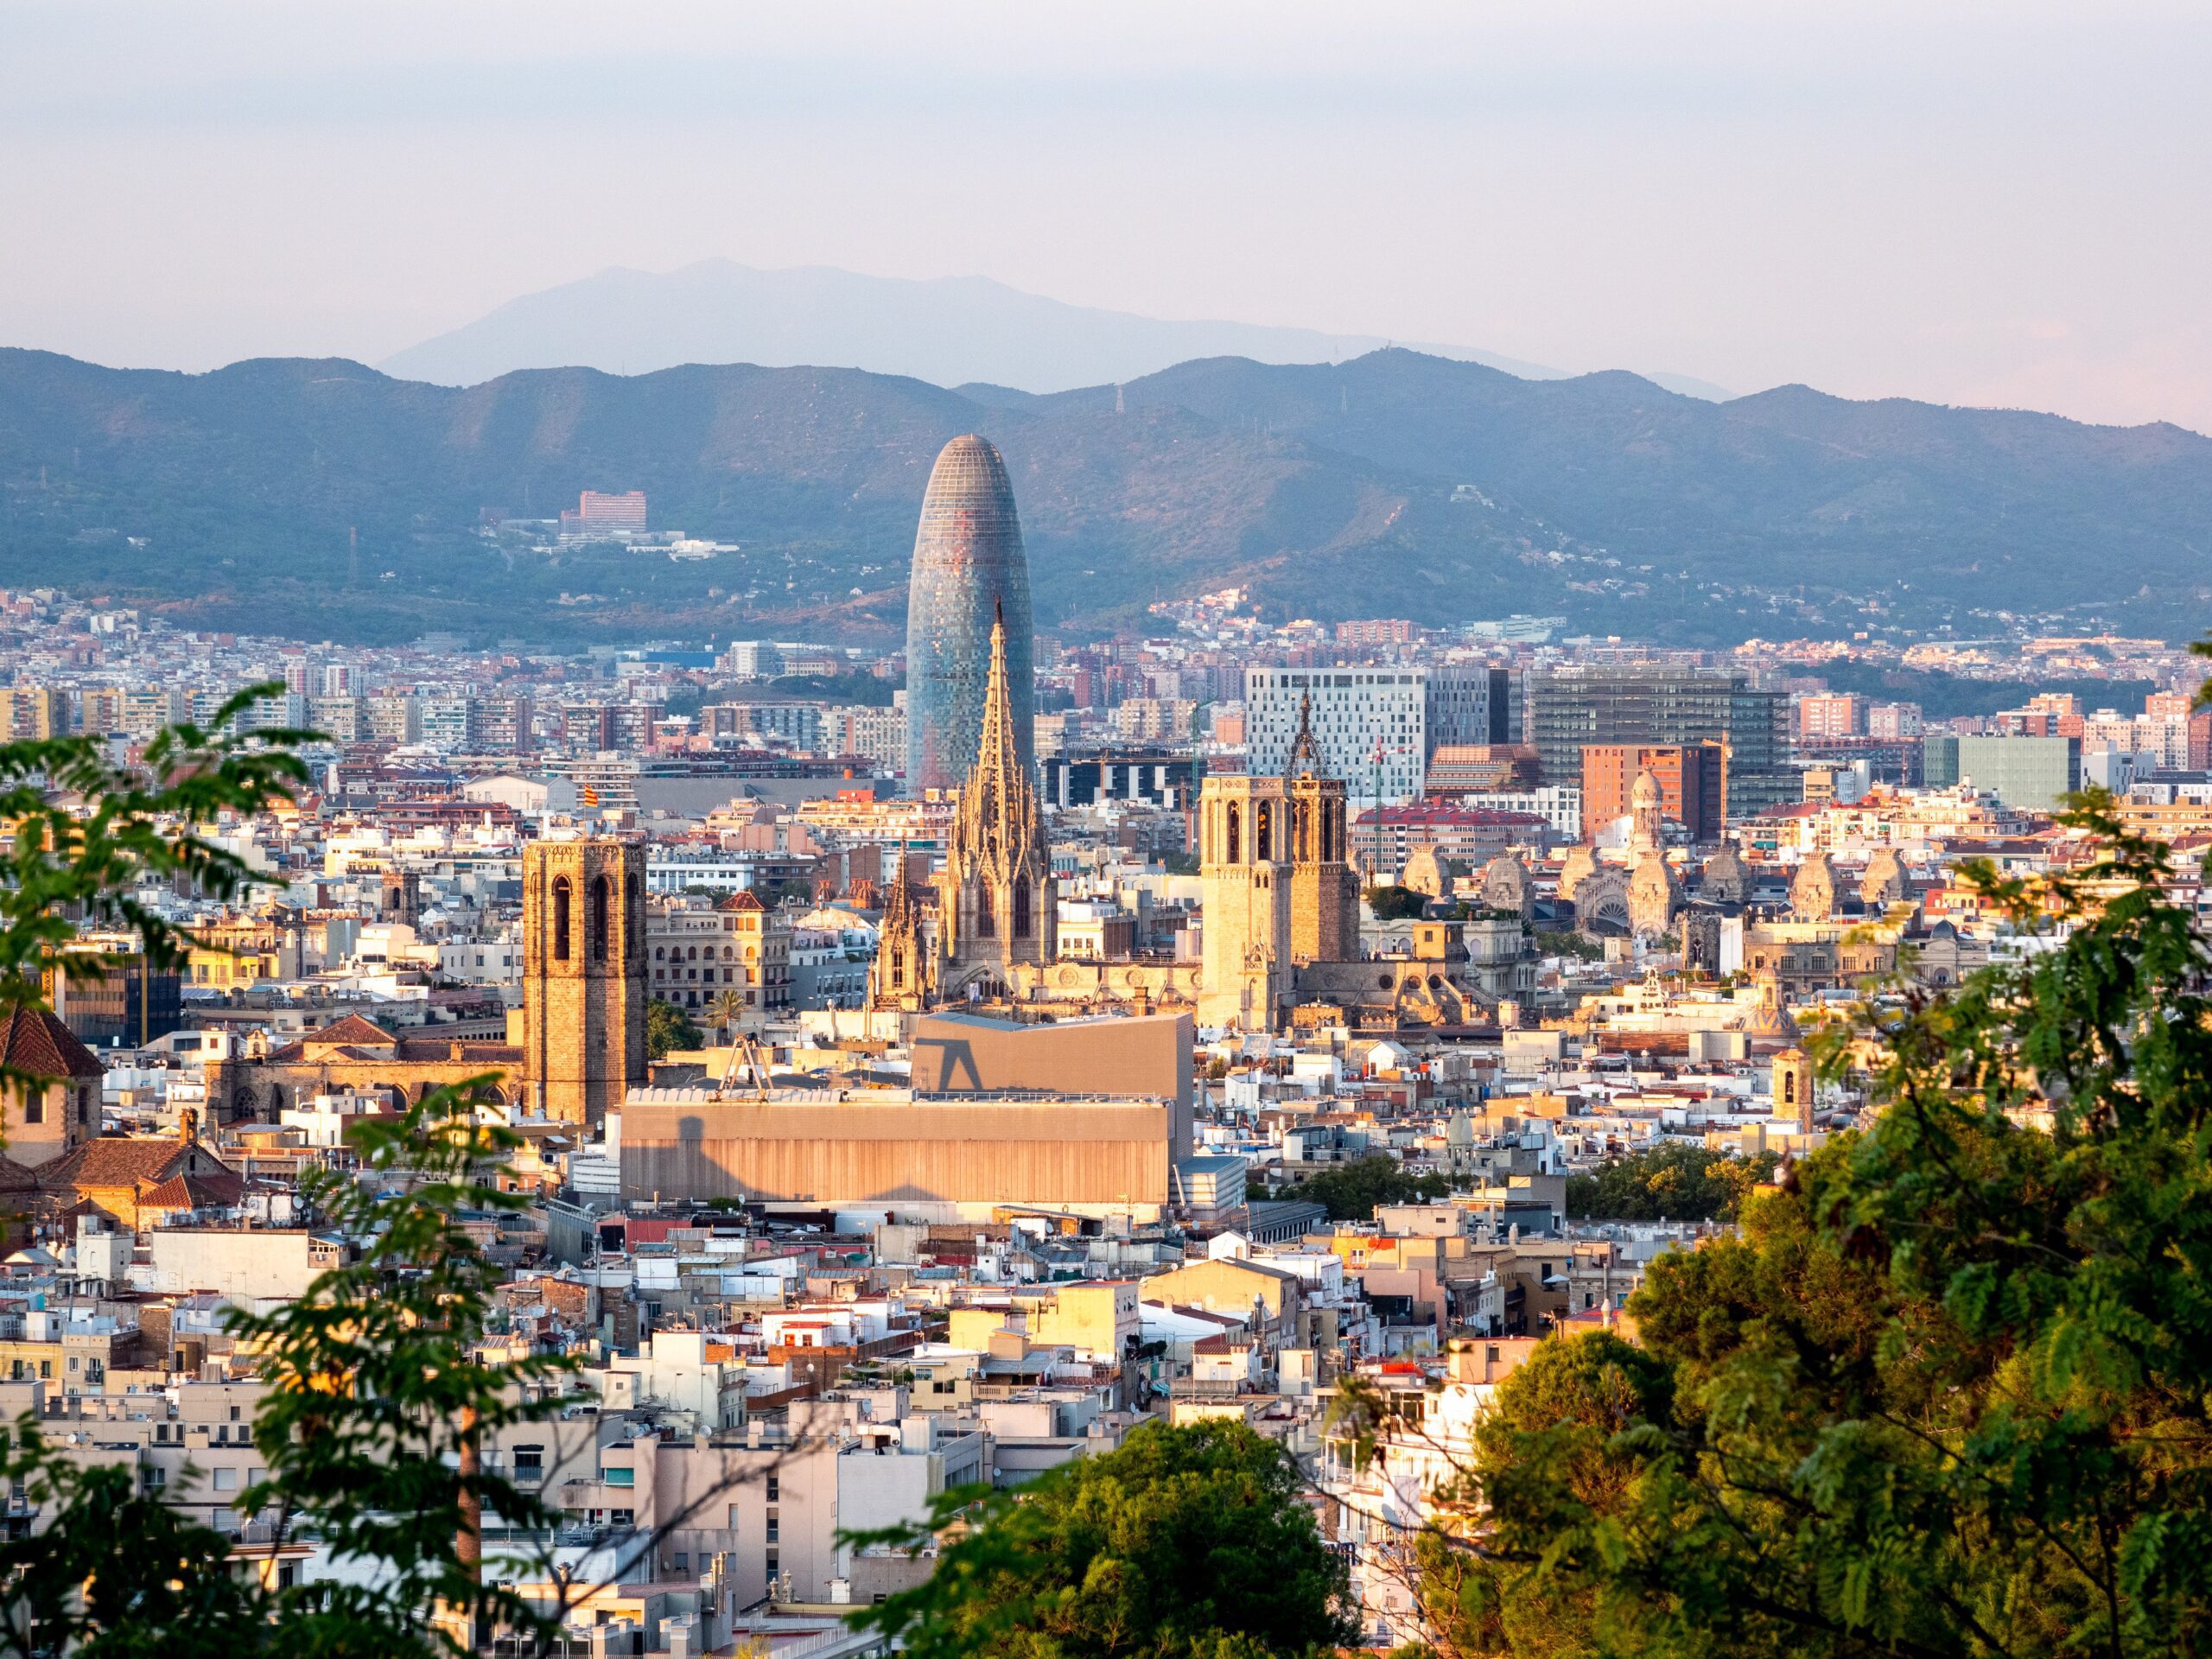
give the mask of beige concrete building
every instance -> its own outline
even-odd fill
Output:
[[[1169,1204],[1172,1163],[1190,1152],[1189,1107],[1171,1100],[1134,1098],[926,1098],[902,1090],[777,1090],[764,1101],[690,1087],[633,1089],[616,1125],[624,1195],[696,1201],[723,1198],[812,1206],[881,1205],[904,1216],[949,1218],[982,1215],[1006,1205],[1154,1219]]]

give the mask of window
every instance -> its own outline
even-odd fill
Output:
[[[620,1527],[634,1525],[634,1510],[630,1509],[613,1509],[609,1513],[610,1524]]]
[[[689,1555],[687,1552],[675,1552],[673,1558],[673,1569],[678,1575],[689,1573],[690,1564]]]
[[[215,1491],[235,1491],[238,1488],[238,1470],[232,1466],[218,1466],[213,1471],[213,1487]]]
[[[608,1465],[602,1470],[602,1479],[607,1485],[616,1487],[630,1487],[635,1484],[635,1470],[633,1466],[623,1465]]]
[[[778,1503],[779,1499],[779,1475],[771,1472],[766,1477],[766,1502],[772,1503]]]
[[[765,1535],[766,1540],[772,1542],[779,1540],[779,1521],[772,1516],[766,1520]]]
[[[540,1445],[520,1445],[513,1449],[514,1477],[517,1484],[542,1482],[543,1467],[543,1447]]]
[[[1018,939],[1028,939],[1032,935],[1033,926],[1032,891],[1027,880],[1016,884],[1014,898],[1014,937]]]
[[[25,1103],[24,1119],[27,1124],[41,1124],[45,1120],[45,1094],[41,1091],[29,1096]]]
[[[569,958],[572,922],[571,909],[571,886],[566,875],[556,879],[552,886],[552,915],[550,928],[553,943],[553,956],[556,960],[566,961]]]
[[[591,960],[601,962],[607,961],[610,931],[611,886],[608,878],[602,874],[594,879],[591,890]]]

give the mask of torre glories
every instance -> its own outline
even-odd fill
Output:
[[[980,747],[995,618],[1003,607],[1006,668],[1018,754],[1024,767],[1033,766],[1033,645],[1030,584],[1015,505],[1005,464],[996,448],[979,435],[968,435],[951,439],[937,458],[923,502],[911,571],[906,643],[907,792],[918,798],[925,789],[958,787],[975,764]]]

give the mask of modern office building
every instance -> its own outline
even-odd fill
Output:
[[[1682,824],[1693,844],[1719,841],[1725,821],[1726,766],[1722,744],[1709,741],[1697,744],[1652,745],[1617,744],[1586,746],[1582,751],[1584,833],[1593,838],[1630,812],[1630,793],[1637,778],[1649,769],[1660,785],[1663,817]]]
[[[1006,666],[1019,760],[1025,768],[1034,765],[1033,625],[1028,571],[1014,497],[1002,457],[986,439],[969,434],[949,442],[936,461],[923,501],[912,568],[906,645],[908,735],[906,781],[909,793],[958,786],[979,754],[993,622],[1002,613],[1006,629]]]
[[[1430,667],[1427,671],[1426,736],[1431,754],[1443,746],[1510,745],[1521,741],[1522,706],[1520,677],[1515,671],[1481,664],[1446,664]]]
[[[1566,665],[1531,674],[1527,690],[1529,740],[1538,748],[1546,782],[1582,785],[1582,751],[1586,747],[1612,745],[1675,746],[1711,742],[1725,746],[1725,815],[1741,817],[1797,800],[1802,784],[1788,763],[1788,695],[1753,689],[1741,672],[1668,664]],[[1585,789],[1585,821],[1598,823]]]
[[[1348,798],[1356,803],[1402,803],[1421,795],[1428,750],[1427,724],[1427,670],[1366,666],[1338,670],[1252,668],[1244,677],[1249,772],[1256,776],[1279,775],[1288,763],[1300,728],[1302,706],[1311,698],[1310,728],[1319,750],[1321,773],[1343,780]]]
[[[1179,810],[1194,807],[1203,774],[1203,766],[1192,753],[1147,749],[1117,751],[1052,758],[1044,763],[1044,798],[1048,804],[1063,810],[1087,807],[1103,802],[1130,803]]]
[[[2060,809],[2063,797],[2082,788],[2082,740],[2075,737],[2035,736],[1929,736],[1923,740],[1923,780],[1929,789],[1948,789],[1964,783],[1994,795],[2003,805],[2017,810],[2048,812]]]

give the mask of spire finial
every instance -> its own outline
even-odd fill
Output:
[[[1312,699],[1309,689],[1301,694],[1299,728],[1286,764],[1285,777],[1294,777],[1304,774],[1319,774],[1321,770],[1321,758],[1319,745],[1311,728]]]

